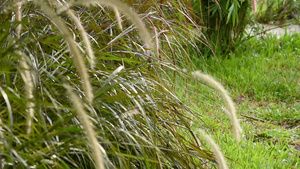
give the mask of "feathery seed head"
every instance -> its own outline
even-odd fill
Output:
[[[204,74],[200,71],[194,71],[196,72],[192,72],[192,75],[199,80],[212,87],[218,92],[225,103],[227,109],[229,113],[229,117],[230,117],[233,128],[233,131],[236,141],[238,141],[238,143],[241,139],[241,128],[238,122],[238,120],[236,116],[236,112],[234,104],[231,98],[227,92],[222,85],[218,82],[212,77],[208,75]]]

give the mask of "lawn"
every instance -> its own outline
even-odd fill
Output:
[[[206,128],[212,135],[220,146],[225,156],[228,157],[228,161],[230,168],[297,168],[300,166],[299,162],[300,152],[300,130],[299,126],[300,122],[300,48],[300,34],[291,35],[279,38],[274,36],[256,37],[249,40],[240,45],[237,50],[226,57],[212,57],[204,59],[196,56],[192,56],[194,63],[203,72],[211,75],[220,81],[231,94],[236,104],[238,115],[243,131],[244,139],[240,144],[236,144],[232,139],[229,120],[222,108],[223,104],[214,90],[192,81],[188,84],[184,81],[179,80],[177,84],[177,93],[196,111],[200,111],[203,115],[202,119],[207,123],[210,128]],[[195,124],[195,128],[200,127]]]

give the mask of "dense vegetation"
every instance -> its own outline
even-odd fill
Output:
[[[213,166],[217,164],[213,155],[199,140],[199,134],[191,129],[191,121],[198,119],[198,127],[204,129],[208,126],[201,119],[200,112],[193,112],[177,98],[169,83],[176,78],[168,75],[184,76],[188,77],[176,64],[182,64],[187,55],[183,45],[182,38],[191,31],[180,24],[173,15],[184,16],[171,3],[159,4],[152,2],[140,3],[136,9],[141,15],[137,15],[125,4],[116,0],[106,1],[99,0],[96,4],[91,1],[62,2],[56,1],[18,1],[14,3],[7,1],[1,5],[1,82],[1,167],[26,168],[93,168],[104,168],[177,168]],[[145,22],[152,31],[155,43],[150,42],[150,34],[145,28]],[[127,2],[134,6],[135,2]],[[206,139],[205,133],[201,132]]]
[[[0,168],[213,168],[217,167],[224,168],[252,168],[297,167],[299,154],[296,150],[299,146],[299,96],[299,54],[299,34],[279,39],[273,37],[264,39],[251,38],[247,41],[242,41],[250,7],[250,1],[231,0],[227,2],[183,0],[171,1],[142,1],[128,0],[121,2],[117,0],[56,1],[52,0],[32,1],[17,0],[0,2],[0,124]],[[210,74],[220,80],[232,94],[237,106],[243,129],[244,137],[240,139],[240,130],[231,99],[222,86],[211,77],[201,72]],[[224,152],[225,159],[214,141],[205,133],[209,133]],[[261,123],[253,125],[253,121]]]

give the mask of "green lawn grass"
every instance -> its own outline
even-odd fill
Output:
[[[295,35],[283,37],[279,39],[276,37],[268,37],[254,38],[243,44],[240,47],[237,51],[229,55],[228,58],[218,58],[218,61],[213,57],[207,60],[199,59],[196,61],[202,71],[211,74],[217,78],[235,94],[257,100],[262,101],[262,100],[292,102],[300,99],[299,90],[300,92],[300,73],[299,75],[300,66],[299,62],[300,56],[300,35],[295,34]]]
[[[213,57],[207,59],[199,58],[192,56],[195,64],[205,73],[210,74],[220,81],[227,89],[231,94],[236,103],[238,115],[243,129],[244,139],[240,144],[236,144],[232,138],[230,130],[230,123],[228,118],[222,109],[223,104],[213,90],[200,84],[192,82],[188,84],[189,94],[181,86],[188,85],[183,81],[179,80],[177,93],[197,111],[203,115],[202,119],[210,126],[209,131],[217,142],[221,147],[223,152],[228,158],[230,168],[299,168],[300,146],[300,74],[300,34],[293,35],[280,38],[272,36],[260,38],[256,37],[245,42],[233,53],[226,58],[217,57],[218,61]],[[216,100],[219,101],[216,105]],[[195,128],[200,127],[195,125]]]

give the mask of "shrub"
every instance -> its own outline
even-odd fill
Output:
[[[248,15],[250,8],[250,4],[249,0],[230,0],[226,1],[204,0],[199,1],[197,0],[190,0],[187,6],[187,9],[190,9],[188,13],[191,19],[201,26],[205,37],[208,41],[209,46],[203,43],[198,44],[205,56],[209,56],[214,52],[220,55],[225,55],[229,52],[234,50],[241,42],[245,28],[248,22],[249,15]],[[184,0],[179,0],[182,4],[186,4]]]

